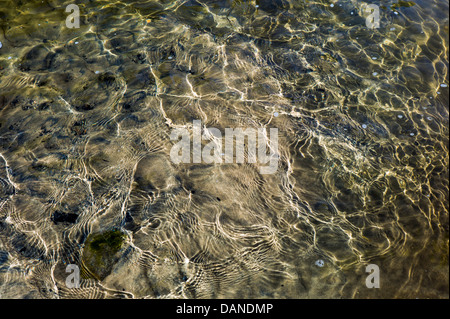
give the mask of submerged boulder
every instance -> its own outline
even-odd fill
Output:
[[[111,230],[102,233],[92,234],[87,237],[83,251],[82,259],[85,272],[83,272],[86,277],[93,277],[97,279],[102,280],[110,274],[114,265],[116,264],[120,257],[120,252],[127,235],[119,230]]]

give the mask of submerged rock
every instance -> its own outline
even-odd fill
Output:
[[[82,257],[83,265],[87,273],[86,277],[93,277],[97,279],[102,280],[110,274],[113,267],[120,257],[120,252],[127,235],[119,230],[111,230],[101,233],[93,234],[89,235],[85,243]]]
[[[9,258],[8,259],[9,253],[5,251],[0,251],[0,265],[1,265],[7,262]]]
[[[394,10],[398,8],[405,7],[411,7],[415,5],[415,2],[411,1],[401,1],[401,0],[397,2],[399,3],[394,3],[391,7],[392,10]]]

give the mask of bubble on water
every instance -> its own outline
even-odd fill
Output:
[[[399,114],[398,117],[400,119],[404,118],[403,117],[403,115]]]
[[[324,265],[324,261],[320,259],[316,261],[315,264],[315,265],[319,267],[323,267]]]
[[[366,129],[368,127],[366,126],[368,125],[364,124],[363,123],[362,128]]]

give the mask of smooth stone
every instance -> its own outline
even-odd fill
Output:
[[[118,230],[110,230],[102,233],[90,234],[87,238],[84,246],[82,255],[83,265],[89,269],[96,279],[102,280],[110,274],[114,265],[120,258],[120,251],[126,239],[126,234]]]

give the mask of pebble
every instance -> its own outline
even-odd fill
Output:
[[[319,267],[323,267],[324,265],[324,261],[320,259],[316,261],[315,264],[315,265]]]
[[[372,60],[377,60],[377,57],[372,57]]]
[[[400,14],[398,12],[394,12],[395,16],[396,15]]]
[[[276,117],[278,117],[279,113],[278,112],[274,112],[273,116],[274,115]]]
[[[415,134],[412,132],[411,131],[410,136],[414,136]]]
[[[379,74],[377,72],[372,72],[374,73],[371,75],[376,76]]]
[[[99,71],[95,71],[95,74],[99,74],[101,72]]]
[[[447,84],[441,84],[440,86],[444,88],[447,87]],[[1,47],[1,41],[0,43],[0,49]]]

